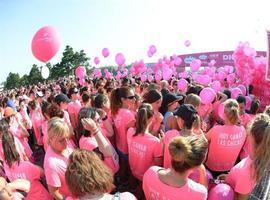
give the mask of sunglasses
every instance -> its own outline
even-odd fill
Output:
[[[135,98],[134,94],[133,96],[125,97],[127,99],[134,99]]]

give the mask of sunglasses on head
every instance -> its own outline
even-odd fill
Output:
[[[135,95],[132,96],[126,97],[124,98],[128,99],[134,99],[135,97]]]

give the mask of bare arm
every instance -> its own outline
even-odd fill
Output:
[[[53,197],[55,200],[63,200],[64,198],[60,192],[58,187],[53,187],[48,185],[49,192]]]

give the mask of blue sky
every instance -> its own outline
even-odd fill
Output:
[[[108,47],[112,53],[108,59],[101,59],[101,64],[114,64],[114,57],[116,53],[121,52],[125,55],[128,63],[143,58],[147,62],[155,61],[159,56],[177,54],[206,51],[233,50],[237,45],[239,41],[248,41],[258,50],[266,50],[266,42],[265,29],[270,23],[269,3],[265,0],[252,1],[248,0],[232,0],[222,1],[206,0],[202,1],[194,0],[185,1],[179,0],[168,0],[164,1],[152,0],[42,0],[0,0],[0,81],[4,81],[9,72],[17,72],[22,75],[30,71],[32,64],[43,64],[34,58],[31,52],[31,40],[37,30],[45,25],[51,25],[57,28],[61,36],[61,47],[58,53],[50,62],[55,63],[59,62],[65,45],[70,45],[76,50],[84,49],[89,57],[93,58],[97,56],[101,57],[101,48]],[[155,44],[157,48],[157,53],[154,58],[147,58],[147,50],[150,44]],[[184,42],[187,38],[192,42],[190,48],[184,47]]]

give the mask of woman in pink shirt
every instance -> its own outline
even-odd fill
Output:
[[[130,128],[128,131],[127,136],[129,152],[129,162],[132,173],[138,180],[142,181],[143,175],[148,168],[155,165],[160,166],[162,165],[162,161],[163,153],[162,146],[159,139],[151,134],[149,128],[151,126],[151,122],[154,115],[153,107],[149,104],[143,103],[140,107],[137,113],[136,120],[136,128]]]
[[[225,125],[216,125],[211,129],[209,131],[206,135],[206,137],[209,142],[209,148],[208,157],[206,162],[206,166],[210,169],[215,177],[221,173],[229,171],[235,164],[236,161],[243,146],[246,139],[246,131],[244,127],[238,124],[239,120],[239,106],[236,100],[229,99],[224,102],[224,119]]]
[[[42,200],[47,200],[52,199],[47,191],[44,187],[39,181],[42,176],[44,176],[44,172],[43,171],[40,167],[35,165],[28,161],[22,161],[19,154],[16,149],[13,137],[10,133],[5,133],[2,137],[2,142],[4,153],[4,166],[5,172],[7,176],[10,181],[14,181],[17,179],[25,179],[31,182],[30,192],[29,190],[26,200],[34,200],[38,199]]]
[[[44,162],[44,169],[49,191],[52,196],[56,199],[61,200],[70,195],[70,193],[67,187],[65,180],[65,173],[67,166],[69,160],[68,159],[73,150],[73,149],[68,146],[69,137],[70,137],[69,129],[68,125],[64,121],[64,120],[57,117],[49,119],[48,126],[48,142],[49,146],[46,152]]]
[[[162,97],[161,93],[157,90],[151,90],[144,94],[143,98],[143,102],[151,104],[154,112],[154,115],[152,119],[152,122],[149,128],[150,132],[156,136],[158,136],[158,134],[160,130],[162,121],[163,121],[163,116],[159,111],[159,110],[161,106],[162,101]]]
[[[37,101],[33,100],[34,101],[29,102],[30,114],[30,118],[33,125],[33,127],[35,135],[37,142],[38,145],[43,145],[42,131],[41,129],[43,119],[44,121],[42,114],[38,108],[38,105]]]
[[[189,174],[195,169],[201,166],[205,158],[207,151],[207,142],[202,138],[197,136],[193,136],[183,137],[178,136],[172,140],[169,146],[169,150],[171,157],[171,162],[172,166],[168,169],[155,166],[148,169],[144,175],[143,180],[143,189],[147,200],[153,200],[151,199],[160,200],[166,199],[199,200],[207,200],[207,190],[204,186],[200,184],[195,182],[188,178]]]
[[[80,98],[79,94],[79,90],[75,87],[71,87],[69,90],[68,95],[71,100],[71,101],[68,105],[67,110],[69,114],[70,120],[73,128],[75,129],[77,127],[78,117],[79,112],[82,106],[79,100]]]
[[[219,178],[225,180],[234,190],[236,199],[248,199],[248,197],[257,182],[262,178],[264,171],[268,169],[270,157],[269,151],[270,141],[270,117],[265,114],[260,114],[251,122],[250,131],[250,139],[253,149],[254,149],[250,156],[246,157],[231,169],[228,175],[220,175]]]
[[[129,169],[128,164],[128,152],[127,135],[127,131],[130,127],[134,127],[135,125],[135,113],[130,109],[132,108],[134,103],[135,103],[135,94],[133,89],[129,87],[122,87],[116,89],[112,91],[111,96],[111,111],[113,122],[115,129],[116,150],[119,156],[120,166],[120,173],[119,171],[120,176],[123,180],[120,182],[123,183],[127,179],[129,175],[128,174]]]
[[[96,152],[101,158],[106,165],[111,169],[113,173],[116,173],[119,169],[119,161],[118,156],[115,150],[107,138],[102,134],[100,126],[100,117],[96,109],[90,108],[82,108],[79,113],[79,119],[78,123],[77,132],[80,133],[79,143],[79,147],[82,149],[86,149],[87,150]]]
[[[114,187],[113,182],[113,177],[111,172],[101,161],[97,155],[93,152],[85,150],[78,149],[73,152],[70,156],[70,160],[65,174],[65,178],[69,189],[72,195],[72,199],[99,200],[110,200],[114,199],[129,200],[137,200],[131,193],[127,192],[121,193],[117,193],[114,195],[110,194],[110,193]]]

